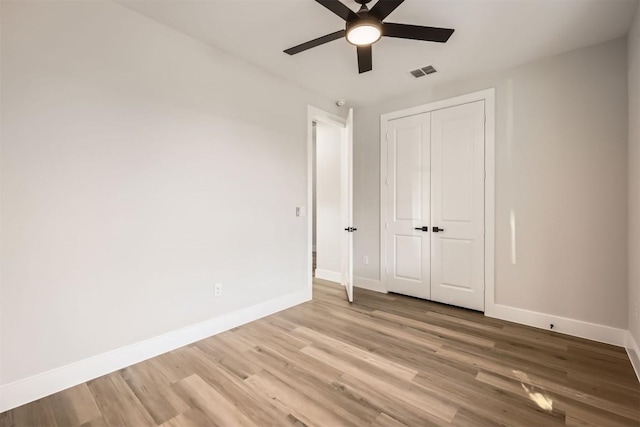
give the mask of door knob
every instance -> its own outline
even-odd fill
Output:
[[[434,227],[432,227],[432,231],[434,232],[438,232],[443,231],[445,230],[436,226]]]
[[[426,232],[428,231],[428,227],[426,226],[422,226],[424,227],[416,227],[413,229],[422,231]]]

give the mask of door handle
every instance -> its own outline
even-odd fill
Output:
[[[436,226],[434,227],[432,227],[432,231],[434,232],[438,232],[443,231],[445,230]]]
[[[426,232],[428,231],[428,227],[426,226],[422,226],[424,227],[416,227],[413,229],[421,231]]]
[[[352,232],[357,231],[357,228],[353,227],[348,227],[344,229],[345,231]]]

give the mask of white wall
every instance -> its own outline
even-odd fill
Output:
[[[3,385],[217,316],[306,289],[307,221],[295,216],[295,207],[307,204],[306,164],[307,102],[332,112],[332,102],[305,91],[109,1],[2,2],[1,34],[2,137],[1,154],[1,328],[0,381]],[[224,283],[223,296],[213,299],[213,282]]]
[[[343,231],[341,227],[342,223],[341,218],[341,128],[317,122],[316,131],[316,230],[317,261],[316,276],[322,278],[336,281],[341,271],[341,240]]]
[[[629,127],[629,232],[629,306],[628,327],[637,345],[640,345],[640,321],[636,310],[640,310],[640,4],[628,40]]]
[[[627,329],[627,87],[626,40],[620,39],[466,81],[392,98],[360,110],[356,116],[355,131],[355,221],[359,230],[355,238],[355,275],[374,280],[379,279],[379,118],[382,114],[492,87],[496,87],[496,303],[618,328]],[[511,263],[510,211],[515,213],[516,264]],[[363,255],[368,255],[371,262],[367,267],[361,263]]]

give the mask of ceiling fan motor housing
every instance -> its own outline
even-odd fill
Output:
[[[346,22],[346,33],[348,34],[355,28],[364,26],[377,28],[380,32],[380,37],[382,34],[382,22],[378,19],[368,13],[368,11],[363,12],[357,12],[358,19],[350,20]],[[348,36],[347,38],[348,42],[349,40]],[[376,39],[374,42],[378,40]]]

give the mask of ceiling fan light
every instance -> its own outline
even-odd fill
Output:
[[[346,37],[348,42],[354,45],[359,46],[365,46],[370,45],[376,42],[380,39],[382,34],[381,31],[380,26],[373,23],[363,23],[363,24],[354,26],[348,29]]]

